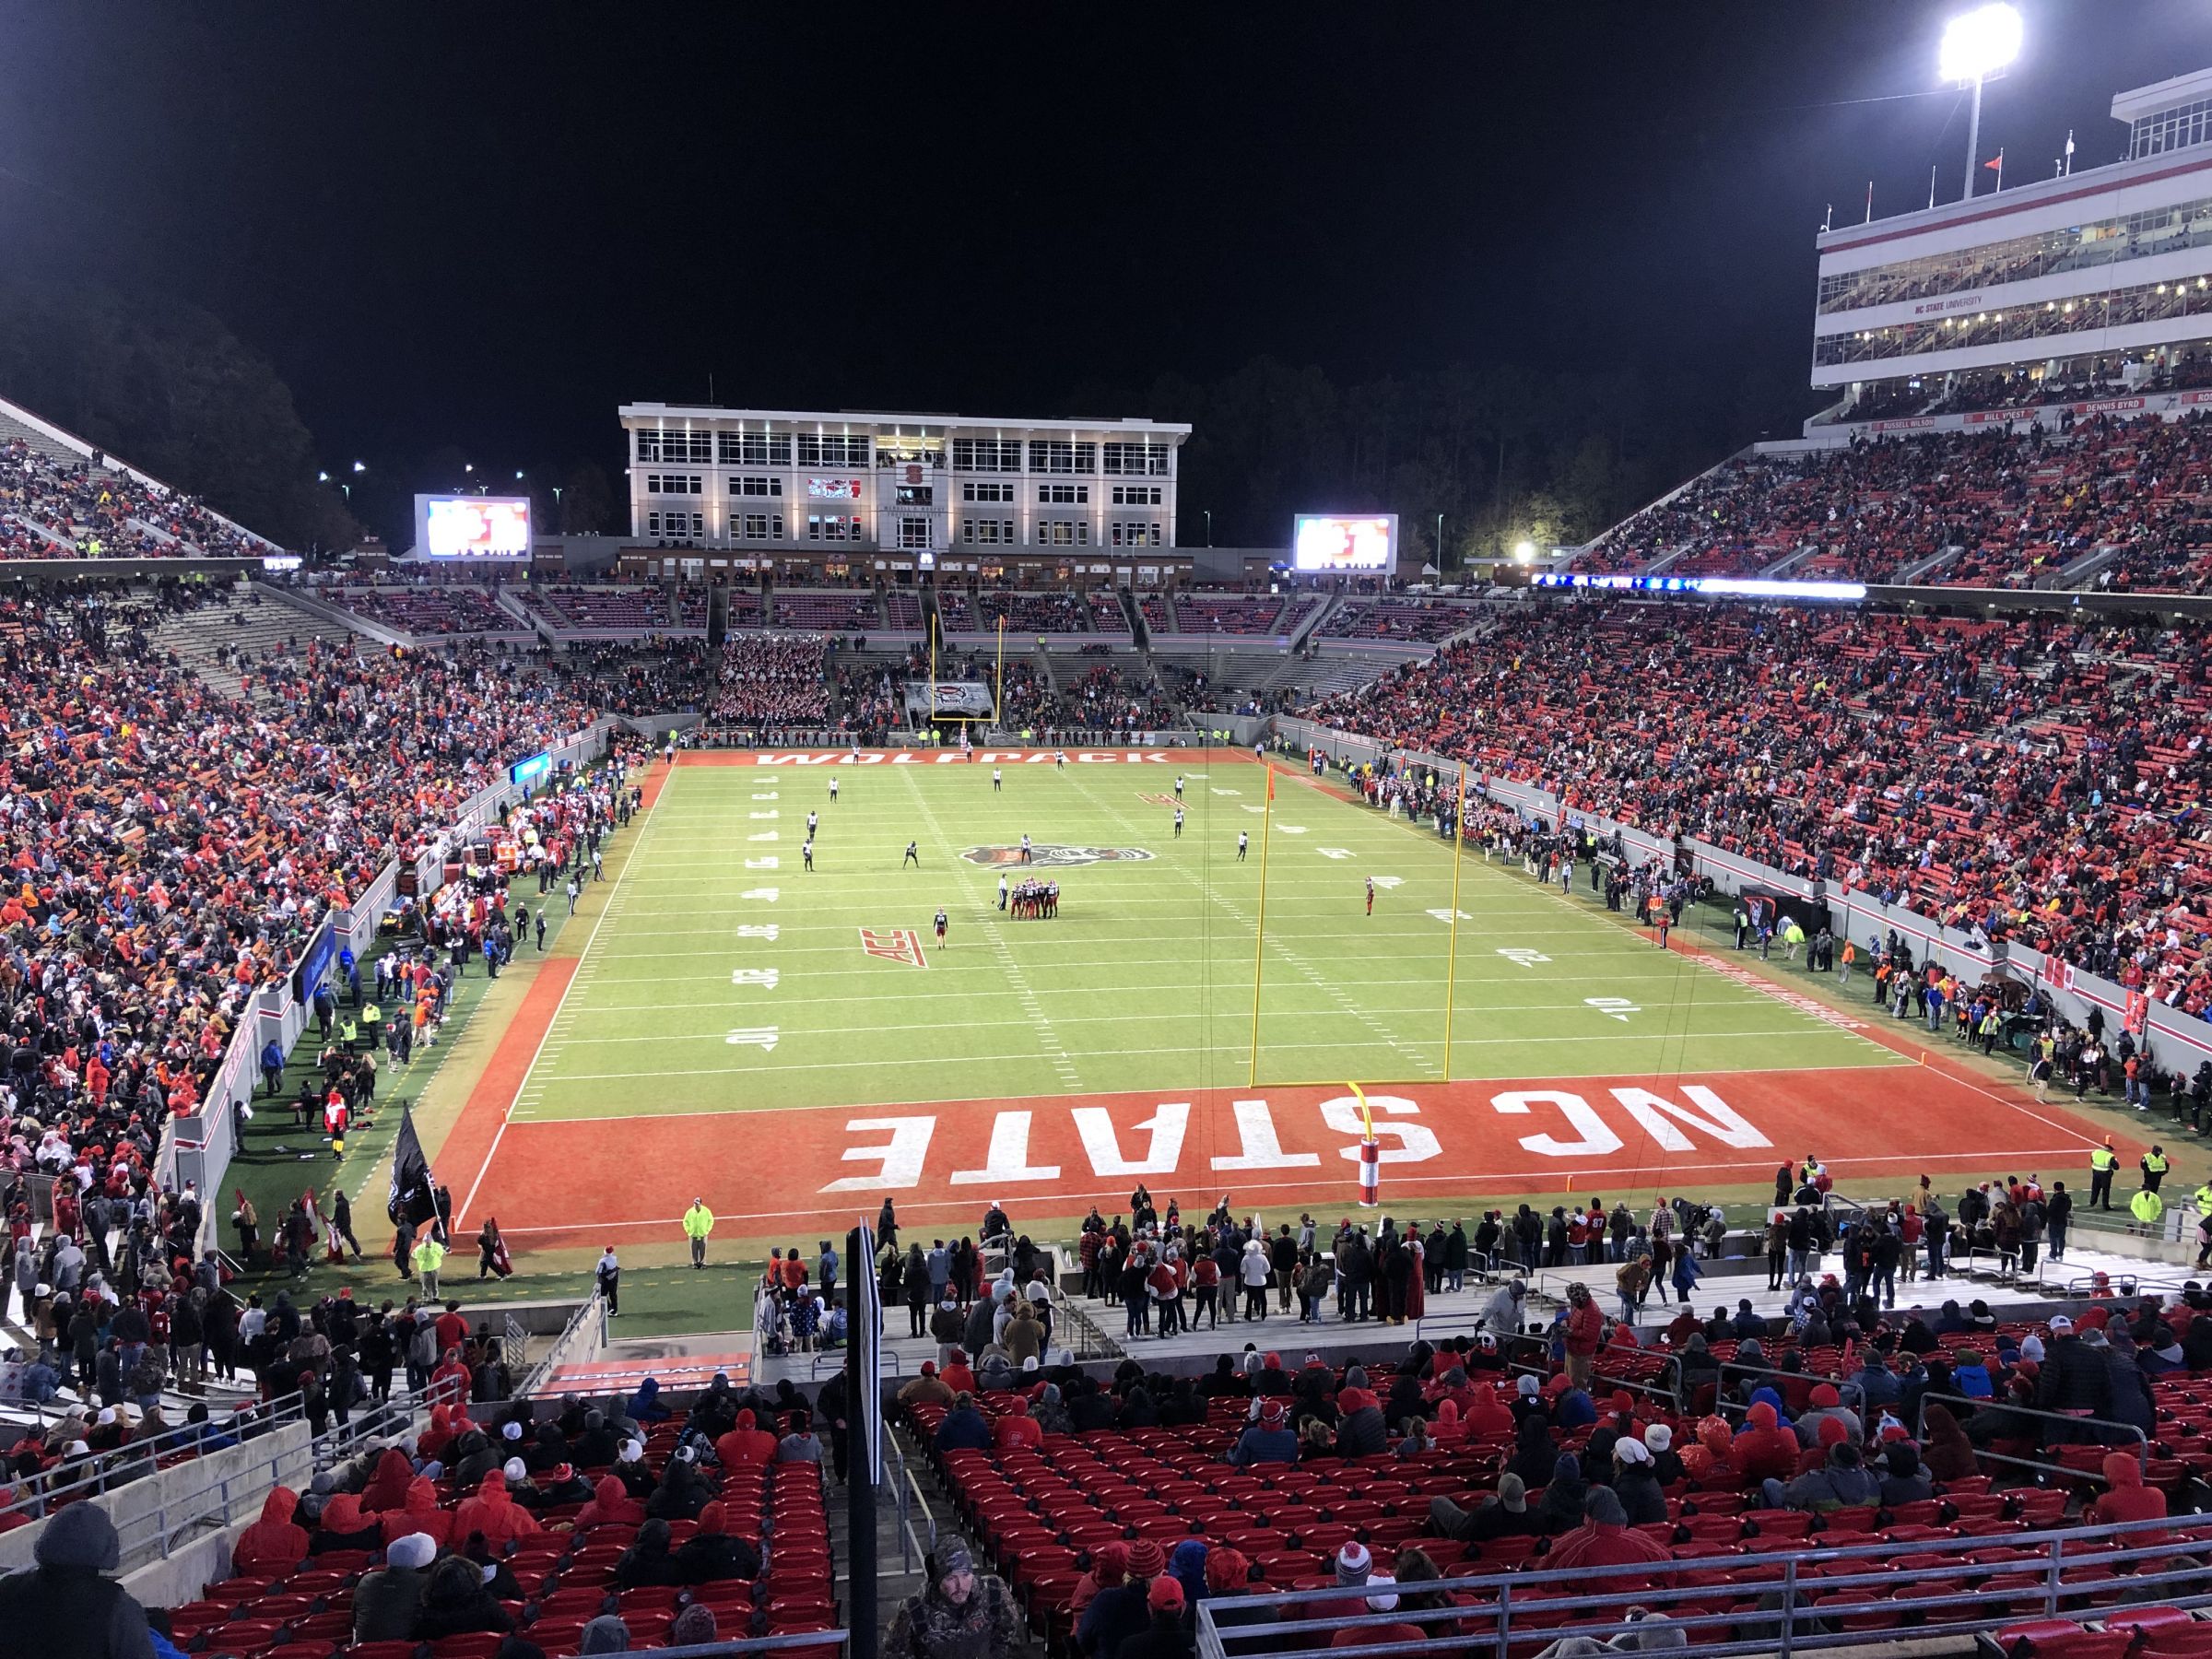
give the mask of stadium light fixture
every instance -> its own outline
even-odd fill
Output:
[[[1952,18],[1945,29],[1939,50],[1939,74],[1944,80],[1971,87],[1971,100],[1963,195],[1969,199],[1974,194],[1983,85],[1985,79],[2006,66],[2018,55],[2024,37],[2020,13],[2010,4],[1996,3],[1983,6]]]
[[[326,471],[318,471],[318,481],[326,483],[331,481],[331,475]]]
[[[367,469],[363,462],[357,460],[352,464],[351,470],[357,474],[364,473]]]
[[[1517,543],[1513,550],[1515,559],[1522,564],[1533,563],[1536,550],[1533,542],[1524,539]]]

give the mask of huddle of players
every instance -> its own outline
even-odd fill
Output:
[[[1056,882],[1026,879],[1010,889],[1006,907],[1014,919],[1048,919],[1056,916],[1060,890]]]

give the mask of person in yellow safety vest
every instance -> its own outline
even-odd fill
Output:
[[[2144,1189],[2156,1193],[2171,1165],[2160,1145],[2154,1144],[2139,1162]]]
[[[422,1298],[434,1303],[439,1298],[439,1273],[447,1252],[445,1247],[431,1233],[425,1233],[417,1242],[414,1249],[414,1262]]]
[[[682,1218],[683,1229],[689,1241],[691,1263],[695,1269],[703,1269],[707,1240],[714,1225],[714,1217],[705,1205],[702,1198],[696,1197]]]
[[[378,1045],[382,1016],[379,1006],[372,1001],[365,1004],[359,1013],[359,1026],[366,1037],[367,1048],[373,1053]]]
[[[2156,1190],[2146,1187],[2138,1192],[2131,1201],[2130,1209],[2136,1223],[2147,1232],[2156,1230],[2164,1208],[2163,1201]]]
[[[2090,1155],[2091,1181],[2087,1204],[2109,1212],[2112,1206],[2111,1201],[2112,1177],[2119,1161],[2109,1137],[2102,1146],[2092,1150]]]
[[[359,1039],[359,1023],[355,1015],[349,1011],[340,1019],[339,1035],[342,1046],[348,1054],[354,1052]]]
[[[2197,1227],[2200,1248],[2196,1265],[2200,1269],[2212,1263],[2212,1180],[2199,1185],[2193,1197],[2200,1218]]]

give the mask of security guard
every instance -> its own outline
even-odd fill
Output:
[[[379,1005],[373,999],[364,1004],[359,1015],[359,1028],[366,1040],[368,1052],[374,1053],[379,1047],[382,1014]]]
[[[2138,1192],[2131,1201],[2130,1209],[2136,1224],[2143,1229],[2146,1233],[2156,1232],[2165,1206],[2156,1189],[2146,1187]]]
[[[2088,1204],[2108,1212],[2112,1209],[2111,1197],[2112,1177],[2119,1160],[2108,1136],[2104,1144],[2090,1154],[2091,1178]]]
[[[2159,1191],[2164,1176],[2170,1167],[2170,1160],[2164,1156],[2161,1146],[2154,1144],[2139,1162],[2144,1189],[2155,1194]]]
[[[695,1197],[693,1204],[682,1217],[682,1228],[688,1241],[691,1263],[695,1269],[703,1269],[707,1241],[714,1224],[713,1213],[704,1205],[703,1198]]]

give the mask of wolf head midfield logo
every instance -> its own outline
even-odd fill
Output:
[[[1152,860],[1154,853],[1145,849],[1032,843],[1030,858],[1025,866],[1019,845],[993,844],[969,848],[960,856],[967,861],[986,866],[1065,867],[1111,862],[1137,862]]]

